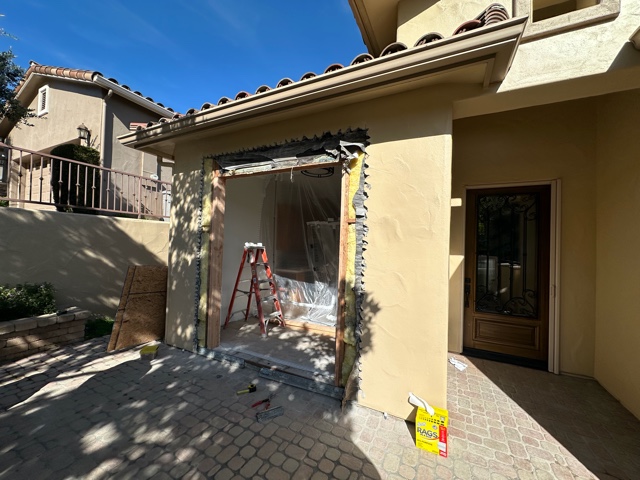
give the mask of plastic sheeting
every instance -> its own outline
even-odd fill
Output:
[[[267,186],[262,212],[261,241],[266,246],[274,274],[285,319],[305,321],[330,326],[336,325],[338,300],[337,289],[340,227],[339,229],[341,184],[340,177],[340,168],[336,168],[332,175],[321,178],[309,177],[299,172],[274,176]]]

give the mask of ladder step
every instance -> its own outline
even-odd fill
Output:
[[[271,320],[271,318],[281,317],[281,313],[277,311],[268,315],[268,316]]]
[[[275,300],[276,298],[276,296],[274,295],[270,295],[261,300],[263,301],[261,302],[266,302]]]
[[[242,293],[246,295],[250,293],[250,290],[248,291],[240,289],[236,289],[236,291]]]

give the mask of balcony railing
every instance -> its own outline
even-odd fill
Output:
[[[0,143],[0,201],[5,201],[11,206],[39,209],[55,209],[59,211],[111,214],[141,218],[168,218],[171,200],[171,183],[122,171],[107,168]]]

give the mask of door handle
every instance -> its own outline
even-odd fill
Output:
[[[469,299],[471,291],[471,278],[467,277],[465,278],[464,287],[464,306],[465,308],[469,308]]]

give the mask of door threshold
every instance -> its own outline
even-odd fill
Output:
[[[466,356],[515,365],[538,370],[548,371],[548,362],[545,360],[535,360],[521,357],[471,348],[464,348],[462,354]]]
[[[334,384],[334,376],[325,372],[315,371],[299,367],[292,363],[269,356],[256,353],[240,349],[219,347],[212,350],[215,359],[217,353],[223,359],[230,357],[236,359],[245,366],[249,366],[259,370],[264,368],[281,372],[314,381],[330,384]]]

